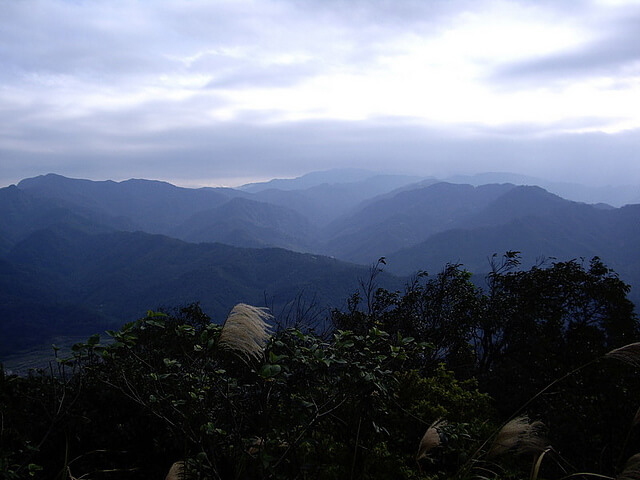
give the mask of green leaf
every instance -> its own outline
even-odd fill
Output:
[[[164,364],[168,367],[181,367],[181,363],[174,359],[164,358],[163,360]]]
[[[166,326],[164,321],[160,320],[147,319],[146,322],[149,325],[160,328],[165,328]]]
[[[260,370],[259,375],[263,377],[264,378],[270,378],[275,376],[279,373],[280,373],[282,369],[280,365],[275,364],[264,364]]]

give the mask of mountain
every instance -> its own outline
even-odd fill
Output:
[[[300,177],[304,182],[299,183],[294,179],[282,188],[253,189],[255,199],[291,208],[306,216],[315,224],[319,226],[324,226],[337,218],[353,211],[362,203],[370,199],[416,182],[418,177],[399,175],[372,175],[353,181],[349,181],[354,175],[335,175],[343,171],[330,171],[309,174],[310,178]],[[321,179],[330,180],[325,182],[314,184],[313,180]],[[305,188],[291,188],[295,186],[300,187],[310,185]]]
[[[473,175],[456,175],[448,177],[443,181],[451,183],[463,184],[467,184],[475,186],[484,185],[494,183],[509,183],[517,185],[534,185],[538,186],[543,183],[550,183],[541,178],[507,172],[485,172]]]
[[[341,177],[319,174],[288,186],[307,187],[290,190],[267,188],[252,192],[229,189],[186,189],[163,182],[140,180],[95,182],[48,175],[24,180],[17,185],[0,189],[0,355],[55,335],[97,332],[143,315],[148,308],[171,307],[199,300],[213,318],[224,318],[233,304],[240,302],[260,304],[271,303],[278,310],[304,290],[307,302],[314,297],[323,306],[339,306],[369,272],[368,268],[343,261],[370,264],[385,255],[388,272],[405,276],[419,270],[439,271],[446,262],[463,263],[469,270],[481,274],[488,271],[491,255],[515,249],[522,252],[525,267],[543,258],[564,259],[599,256],[633,286],[631,297],[639,302],[640,272],[640,204],[616,208],[606,204],[592,205],[570,201],[537,186],[519,186],[512,183],[473,185],[422,180],[408,185],[407,178],[389,176]],[[384,286],[400,288],[402,281],[390,275],[384,277]],[[316,183],[329,178],[336,183]]]
[[[388,270],[399,275],[408,275],[420,269],[436,271],[447,263],[461,263],[471,271],[478,273],[488,272],[490,255],[514,250],[523,252],[523,264],[532,265],[544,258],[563,260],[599,256],[635,287],[632,294],[634,300],[640,301],[640,259],[640,204],[620,208],[569,201],[536,186],[518,186],[511,184],[493,184],[477,186],[446,183],[437,183],[412,189],[403,189],[368,202],[355,213],[332,222],[323,233],[322,252],[346,260],[367,264],[382,256],[386,257]]]
[[[630,297],[636,302],[640,301],[640,210],[640,205],[632,205],[616,209],[603,209],[590,205],[567,201],[536,187],[517,187],[496,200],[476,215],[472,222],[432,235],[423,242],[387,255],[387,263],[389,270],[397,274],[407,274],[419,268],[435,271],[447,263],[461,263],[471,271],[480,273],[489,271],[489,258],[494,253],[501,254],[509,250],[523,252],[523,264],[529,266],[537,263],[543,259],[565,260],[598,256],[618,273],[622,279],[634,286]]]
[[[127,228],[129,224],[109,216],[89,213],[85,215],[80,214],[67,207],[65,202],[54,199],[35,197],[14,186],[0,189],[0,254],[6,253],[14,244],[39,229],[59,224],[73,225],[74,227],[88,231],[106,231],[112,228]]]
[[[445,183],[438,183],[424,187],[400,192],[391,197],[387,196],[376,201],[369,202],[356,213],[333,222],[323,233],[324,243],[322,252],[351,261],[367,263],[394,251],[423,241],[431,235],[472,219],[475,214],[492,201],[515,187],[509,184],[501,185],[489,185],[478,187]]]
[[[339,183],[320,183],[305,189],[291,190],[266,189],[253,194],[231,189],[191,189],[176,187],[164,182],[141,180],[95,182],[71,179],[52,174],[21,181],[19,185],[0,190],[0,252],[6,252],[18,241],[38,229],[61,224],[70,225],[90,233],[110,231],[140,231],[159,233],[190,242],[220,242],[243,247],[280,247],[298,251],[317,252],[344,260],[367,264],[429,240],[431,236],[451,230],[466,230],[504,225],[511,221],[532,216],[575,226],[575,236],[590,233],[584,241],[588,244],[599,239],[601,234],[593,231],[595,211],[613,213],[619,210],[607,205],[591,206],[565,200],[538,187],[509,184],[468,185],[440,182],[435,184],[431,178],[407,186],[407,176],[371,175],[365,171],[343,171],[313,172],[290,184],[298,187],[329,179]],[[478,182],[493,178],[524,180],[507,174],[488,174],[477,178]],[[554,251],[544,251],[547,256],[555,255]],[[393,185],[402,186],[388,192]],[[509,249],[522,249],[512,244]]]
[[[382,176],[375,172],[363,169],[348,168],[342,169],[335,169],[311,172],[296,178],[286,179],[273,179],[269,181],[246,184],[239,187],[240,190],[255,193],[260,191],[274,189],[287,191],[288,190],[305,190],[309,188],[323,184],[356,183],[377,176]],[[414,177],[406,177],[410,179],[406,183],[410,183]],[[391,175],[388,177],[402,177],[397,175]]]
[[[22,180],[17,186],[20,191],[47,202],[52,201],[79,216],[109,228],[128,231],[138,230],[174,236],[185,239],[218,240],[232,242],[240,246],[272,245],[305,250],[310,249],[310,243],[296,239],[302,231],[298,229],[287,229],[292,220],[292,209],[300,218],[292,223],[299,228],[304,223],[319,227],[352,210],[364,201],[415,181],[418,177],[399,175],[377,175],[370,172],[357,170],[315,172],[281,189],[259,189],[254,193],[227,188],[207,188],[193,189],[177,187],[165,182],[132,179],[120,182],[72,179],[53,174]],[[257,220],[257,215],[253,215],[254,223],[247,221],[248,209],[236,208],[241,204],[228,201],[232,199],[254,200],[264,205],[252,204],[256,209],[266,213],[269,207],[264,204],[281,207],[288,210],[270,208],[268,218],[283,230],[269,234],[270,240],[264,242],[256,241],[256,233],[270,233],[263,230],[265,220]],[[229,224],[236,227],[233,233],[203,234],[208,229],[203,226],[197,233],[197,219],[203,220],[212,215],[222,216],[222,208],[232,208],[225,214]],[[194,235],[180,235],[179,228],[184,224]],[[331,180],[335,183],[315,183],[321,180]],[[310,187],[294,190],[289,187],[303,187]],[[2,238],[0,233],[0,249],[2,246]],[[237,214],[241,216],[237,219],[232,217]],[[308,231],[314,228],[304,227]]]
[[[533,216],[562,221],[568,220],[573,221],[580,218],[587,222],[591,218],[584,218],[586,214],[598,215],[604,209],[577,202],[569,201],[536,186],[518,186],[509,189],[485,204],[471,218],[467,218],[461,222],[457,222],[456,227],[471,227],[504,224],[511,220]]]
[[[565,182],[555,182],[540,178],[505,172],[489,172],[475,175],[460,175],[449,177],[445,181],[453,183],[469,184],[477,186],[492,183],[512,183],[518,185],[538,186],[565,199],[594,204],[603,203],[619,207],[628,204],[640,203],[640,185],[594,186],[590,186]]]
[[[214,189],[210,188],[192,189],[177,187],[166,182],[132,179],[121,182],[72,179],[52,174],[22,180],[17,187],[21,190],[37,198],[60,201],[68,208],[83,216],[120,219],[120,229],[133,230],[141,230],[153,233],[164,233],[196,213],[219,206],[240,193],[229,189]]]
[[[35,232],[14,246],[0,263],[0,340],[0,356],[38,340],[42,341],[54,334],[78,333],[78,324],[87,332],[100,331],[140,317],[149,309],[177,306],[199,301],[205,311],[216,320],[223,320],[234,304],[241,302],[263,305],[271,302],[276,313],[302,293],[307,302],[316,301],[320,307],[341,305],[358,284],[358,279],[368,277],[368,268],[316,255],[295,253],[284,249],[246,249],[211,243],[192,244],[164,236],[137,232],[121,232],[90,234],[64,226],[55,226]],[[389,274],[381,278],[386,285],[395,288],[401,283]]]
[[[309,251],[313,230],[308,219],[287,207],[251,200],[251,195],[233,189],[213,188],[192,189],[177,187],[164,182],[143,180],[111,181],[98,182],[75,179],[50,174],[24,180],[10,190],[16,195],[20,194],[24,204],[34,203],[34,212],[46,212],[43,219],[34,218],[29,224],[31,230],[58,223],[70,224],[84,222],[110,229],[164,234],[189,241],[218,241],[235,245],[252,247],[275,246]],[[0,223],[0,247],[6,251],[9,245],[21,236],[12,235],[3,243],[3,231]],[[69,218],[61,218],[63,213],[51,214],[51,205],[59,206]],[[0,207],[11,204],[0,199]],[[7,189],[0,189],[1,195]]]
[[[310,251],[314,240],[314,229],[307,218],[293,210],[272,204],[236,197],[213,209],[197,213],[175,228],[171,236],[190,242],[218,242],[237,246],[258,248],[263,247],[280,247],[298,251]]]

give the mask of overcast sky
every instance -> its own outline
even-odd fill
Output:
[[[486,171],[506,171],[593,184],[640,184],[640,0],[565,0],[510,1],[460,0],[150,0],[0,0],[0,186],[47,172],[92,179],[156,178],[182,185],[235,185],[252,180],[295,176],[311,171],[345,166],[424,175],[469,174]]]

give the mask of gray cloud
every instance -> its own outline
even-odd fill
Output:
[[[493,80],[501,83],[514,82],[518,85],[545,82],[568,82],[580,77],[617,76],[640,76],[640,6],[634,9],[624,9],[624,15],[605,19],[596,26],[595,38],[578,48],[567,50],[540,58],[529,59],[505,65],[493,72]]]
[[[428,129],[408,122],[401,124],[381,120],[369,122],[303,122],[260,126],[243,123],[229,123],[211,127],[175,129],[158,134],[115,135],[85,138],[81,143],[73,132],[48,131],[33,131],[40,138],[50,138],[54,145],[49,151],[29,152],[4,148],[0,152],[3,161],[0,182],[6,184],[24,177],[52,171],[68,175],[99,179],[109,178],[118,179],[134,177],[173,179],[185,178],[185,173],[204,182],[251,176],[255,178],[297,175],[311,170],[350,166],[388,171],[392,169],[424,175],[445,176],[458,173],[470,174],[485,171],[511,171],[554,180],[570,180],[593,184],[621,184],[640,183],[640,130],[613,135],[601,134],[569,134],[516,140],[512,137],[461,137],[447,130]]]
[[[22,2],[3,2],[3,13],[0,32],[0,55],[3,65],[9,68],[9,74],[34,72],[56,74],[71,73],[92,76],[112,76],[124,71],[131,72],[147,70],[154,64],[146,53],[145,45],[153,44],[155,38],[149,25],[145,25],[128,16],[129,12],[116,2],[104,3],[78,4],[67,2],[26,1]]]
[[[428,2],[413,0],[337,1],[205,2],[161,2],[150,4],[114,0],[110,2],[76,2],[35,0],[3,3],[3,14],[0,20],[0,59],[3,65],[4,79],[31,72],[83,75],[100,78],[112,78],[173,70],[207,70],[225,66],[223,56],[210,56],[207,62],[194,62],[186,67],[175,60],[211,50],[240,49],[255,62],[269,52],[305,52],[319,59],[353,62],[368,60],[400,33],[415,32],[423,35],[447,26],[447,19],[474,4],[466,0],[450,1],[436,0]]]
[[[324,64],[317,62],[311,62],[298,64],[282,65],[268,65],[258,66],[252,63],[243,65],[236,64],[231,68],[225,69],[221,69],[216,73],[212,75],[213,79],[206,84],[205,88],[209,89],[224,88],[269,87],[289,87],[320,73],[324,72]]]
[[[320,74],[365,72],[382,57],[397,55],[397,38],[431,39],[452,27],[460,16],[482,12],[487,3],[469,0],[281,0],[250,2],[161,1],[150,3],[116,0],[109,2],[77,2],[58,0],[3,1],[0,19],[0,172],[0,185],[47,172],[98,179],[139,177],[173,179],[190,177],[211,181],[228,178],[290,176],[316,169],[350,166],[442,176],[491,170],[506,170],[560,180],[574,179],[589,182],[640,182],[640,133],[636,130],[613,135],[557,133],[569,130],[599,128],[617,120],[594,115],[573,120],[542,124],[522,122],[498,126],[457,123],[441,128],[381,112],[379,117],[352,123],[338,120],[282,122],[282,111],[238,109],[224,122],[211,113],[234,105],[222,93],[233,89],[241,95],[247,88],[292,87]],[[492,73],[491,86],[509,91],[540,82],[563,82],[600,73],[611,75],[634,68],[640,57],[640,12],[630,11],[601,19],[585,21],[595,33],[585,48],[505,65]],[[571,15],[582,8],[593,13],[589,2],[560,2],[548,0],[535,5],[558,15]],[[199,77],[195,84],[186,84],[175,98],[168,89],[158,88],[192,75]],[[604,162],[614,165],[602,172]],[[405,79],[398,78],[399,90]]]

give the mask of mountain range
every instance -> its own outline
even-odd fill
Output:
[[[601,202],[590,204],[568,200],[537,186],[505,182],[443,182],[436,179],[350,170],[317,172],[294,179],[246,185],[239,188],[181,188],[165,182],[133,179],[121,182],[72,179],[52,174],[28,179],[0,190],[0,356],[66,332],[89,333],[136,319],[148,309],[178,306],[199,300],[206,312],[220,320],[236,302],[269,304],[282,311],[304,292],[306,302],[314,302],[323,307],[340,306],[379,257],[386,257],[385,274],[378,279],[383,287],[400,289],[404,277],[420,270],[436,272],[449,262],[461,263],[478,275],[488,271],[490,257],[512,249],[522,252],[525,267],[546,259],[566,259],[599,256],[633,287],[631,299],[640,301],[640,204],[619,207]],[[506,174],[487,174],[483,180],[504,179]]]

